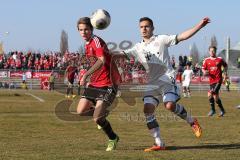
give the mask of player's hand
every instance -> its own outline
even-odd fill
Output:
[[[211,22],[211,21],[208,17],[204,17],[206,18],[202,19],[200,23],[201,27],[203,27],[207,25],[207,24]]]

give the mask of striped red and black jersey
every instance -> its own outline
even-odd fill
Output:
[[[115,63],[112,62],[112,57],[109,51],[105,42],[100,37],[93,35],[88,43],[86,43],[85,48],[85,50],[86,56],[90,65],[90,67],[93,66],[98,59],[98,57],[105,57],[105,62],[101,68],[94,72],[91,76],[90,81],[90,85],[97,87],[109,86],[113,86],[111,85],[115,84],[116,78],[118,75],[120,79],[120,77],[118,71],[116,66],[115,68]]]
[[[220,57],[214,57],[216,58],[210,57],[206,58],[203,62],[202,69],[207,70],[208,70],[209,74],[209,80],[210,84],[219,83],[223,82],[222,81],[222,67],[227,67],[227,63]]]

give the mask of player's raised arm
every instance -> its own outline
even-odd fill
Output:
[[[196,25],[192,28],[183,32],[177,36],[177,40],[178,42],[188,39],[198,32],[201,28],[205,27],[209,22],[210,24],[210,19],[207,17],[206,17],[203,19]]]

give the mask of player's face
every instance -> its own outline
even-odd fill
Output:
[[[141,34],[142,37],[147,39],[151,37],[153,34],[153,25],[152,27],[149,21],[143,21],[139,23],[140,30]]]
[[[82,38],[86,41],[90,40],[90,39],[92,35],[92,31],[90,27],[88,25],[84,24],[79,24],[78,26],[79,32]]]
[[[216,57],[216,52],[214,48],[210,48],[209,51],[210,56],[212,57]]]

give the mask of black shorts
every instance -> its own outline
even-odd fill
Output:
[[[101,100],[105,102],[110,106],[113,102],[116,96],[116,95],[118,88],[117,86],[113,86],[97,87],[89,85],[87,88],[86,87],[82,96],[82,98],[85,98],[89,100],[95,105],[98,100]]]
[[[217,83],[210,84],[210,91],[208,91],[214,94],[218,94],[221,87],[221,82]]]
[[[68,81],[72,86],[74,82],[74,79],[68,79]]]

